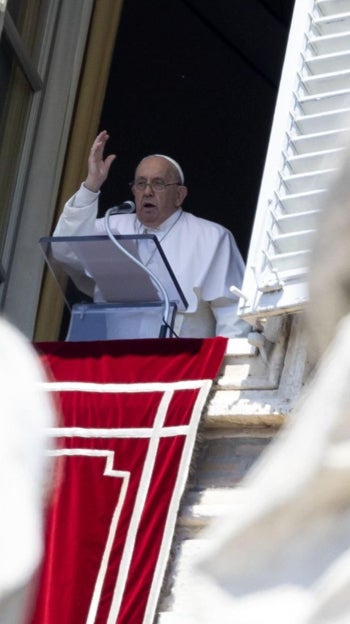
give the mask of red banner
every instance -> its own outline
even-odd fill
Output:
[[[181,497],[186,483],[199,420],[212,383],[220,368],[227,342],[225,338],[199,340],[179,339],[68,343],[42,343],[36,345],[50,377],[47,387],[57,398],[59,424],[50,434],[56,439],[54,458],[58,481],[47,517],[46,547],[36,608],[32,624],[140,624],[153,621],[168,559]]]

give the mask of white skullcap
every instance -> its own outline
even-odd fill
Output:
[[[181,184],[184,184],[184,174],[182,169],[178,163],[172,158],[168,156],[161,154],[154,154],[154,156],[159,157],[161,157],[169,161],[176,169],[178,173],[180,178]]]

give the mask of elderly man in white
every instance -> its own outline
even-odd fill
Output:
[[[179,164],[170,157],[156,154],[144,157],[137,167],[131,187],[135,200],[136,214],[115,214],[110,216],[110,228],[114,234],[139,234],[146,233],[156,235],[173,270],[179,284],[189,304],[185,312],[177,311],[174,328],[177,335],[183,337],[210,337],[218,335],[233,337],[246,336],[250,326],[237,317],[237,297],[229,291],[231,286],[241,287],[244,269],[244,264],[234,238],[230,231],[219,224],[197,217],[181,208],[187,194],[183,173]],[[104,219],[97,219],[98,199],[101,187],[108,175],[110,167],[116,157],[113,153],[104,158],[104,152],[109,136],[106,131],[101,131],[92,145],[88,161],[88,175],[75,195],[67,201],[53,236],[78,236],[106,234]],[[157,256],[142,257],[143,263],[160,278]]]

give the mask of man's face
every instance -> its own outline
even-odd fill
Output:
[[[156,156],[150,156],[143,159],[136,169],[133,189],[138,219],[147,227],[157,227],[164,221],[173,214],[182,203],[187,194],[186,186],[180,185],[177,173],[173,166],[166,159]],[[158,182],[168,184],[161,190],[156,190],[151,185]],[[144,182],[148,183],[144,189],[139,189],[137,183]]]

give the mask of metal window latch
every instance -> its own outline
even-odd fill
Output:
[[[248,301],[248,297],[237,287],[233,285],[229,287],[229,289],[231,293],[235,294],[238,298],[242,298],[243,300],[247,302]]]
[[[273,266],[266,252],[264,252],[268,266],[268,269],[258,275],[258,273],[255,265],[251,265],[251,269],[255,278],[257,289],[261,292],[266,293],[281,290],[283,289],[284,285],[283,281],[279,278],[278,272]]]

